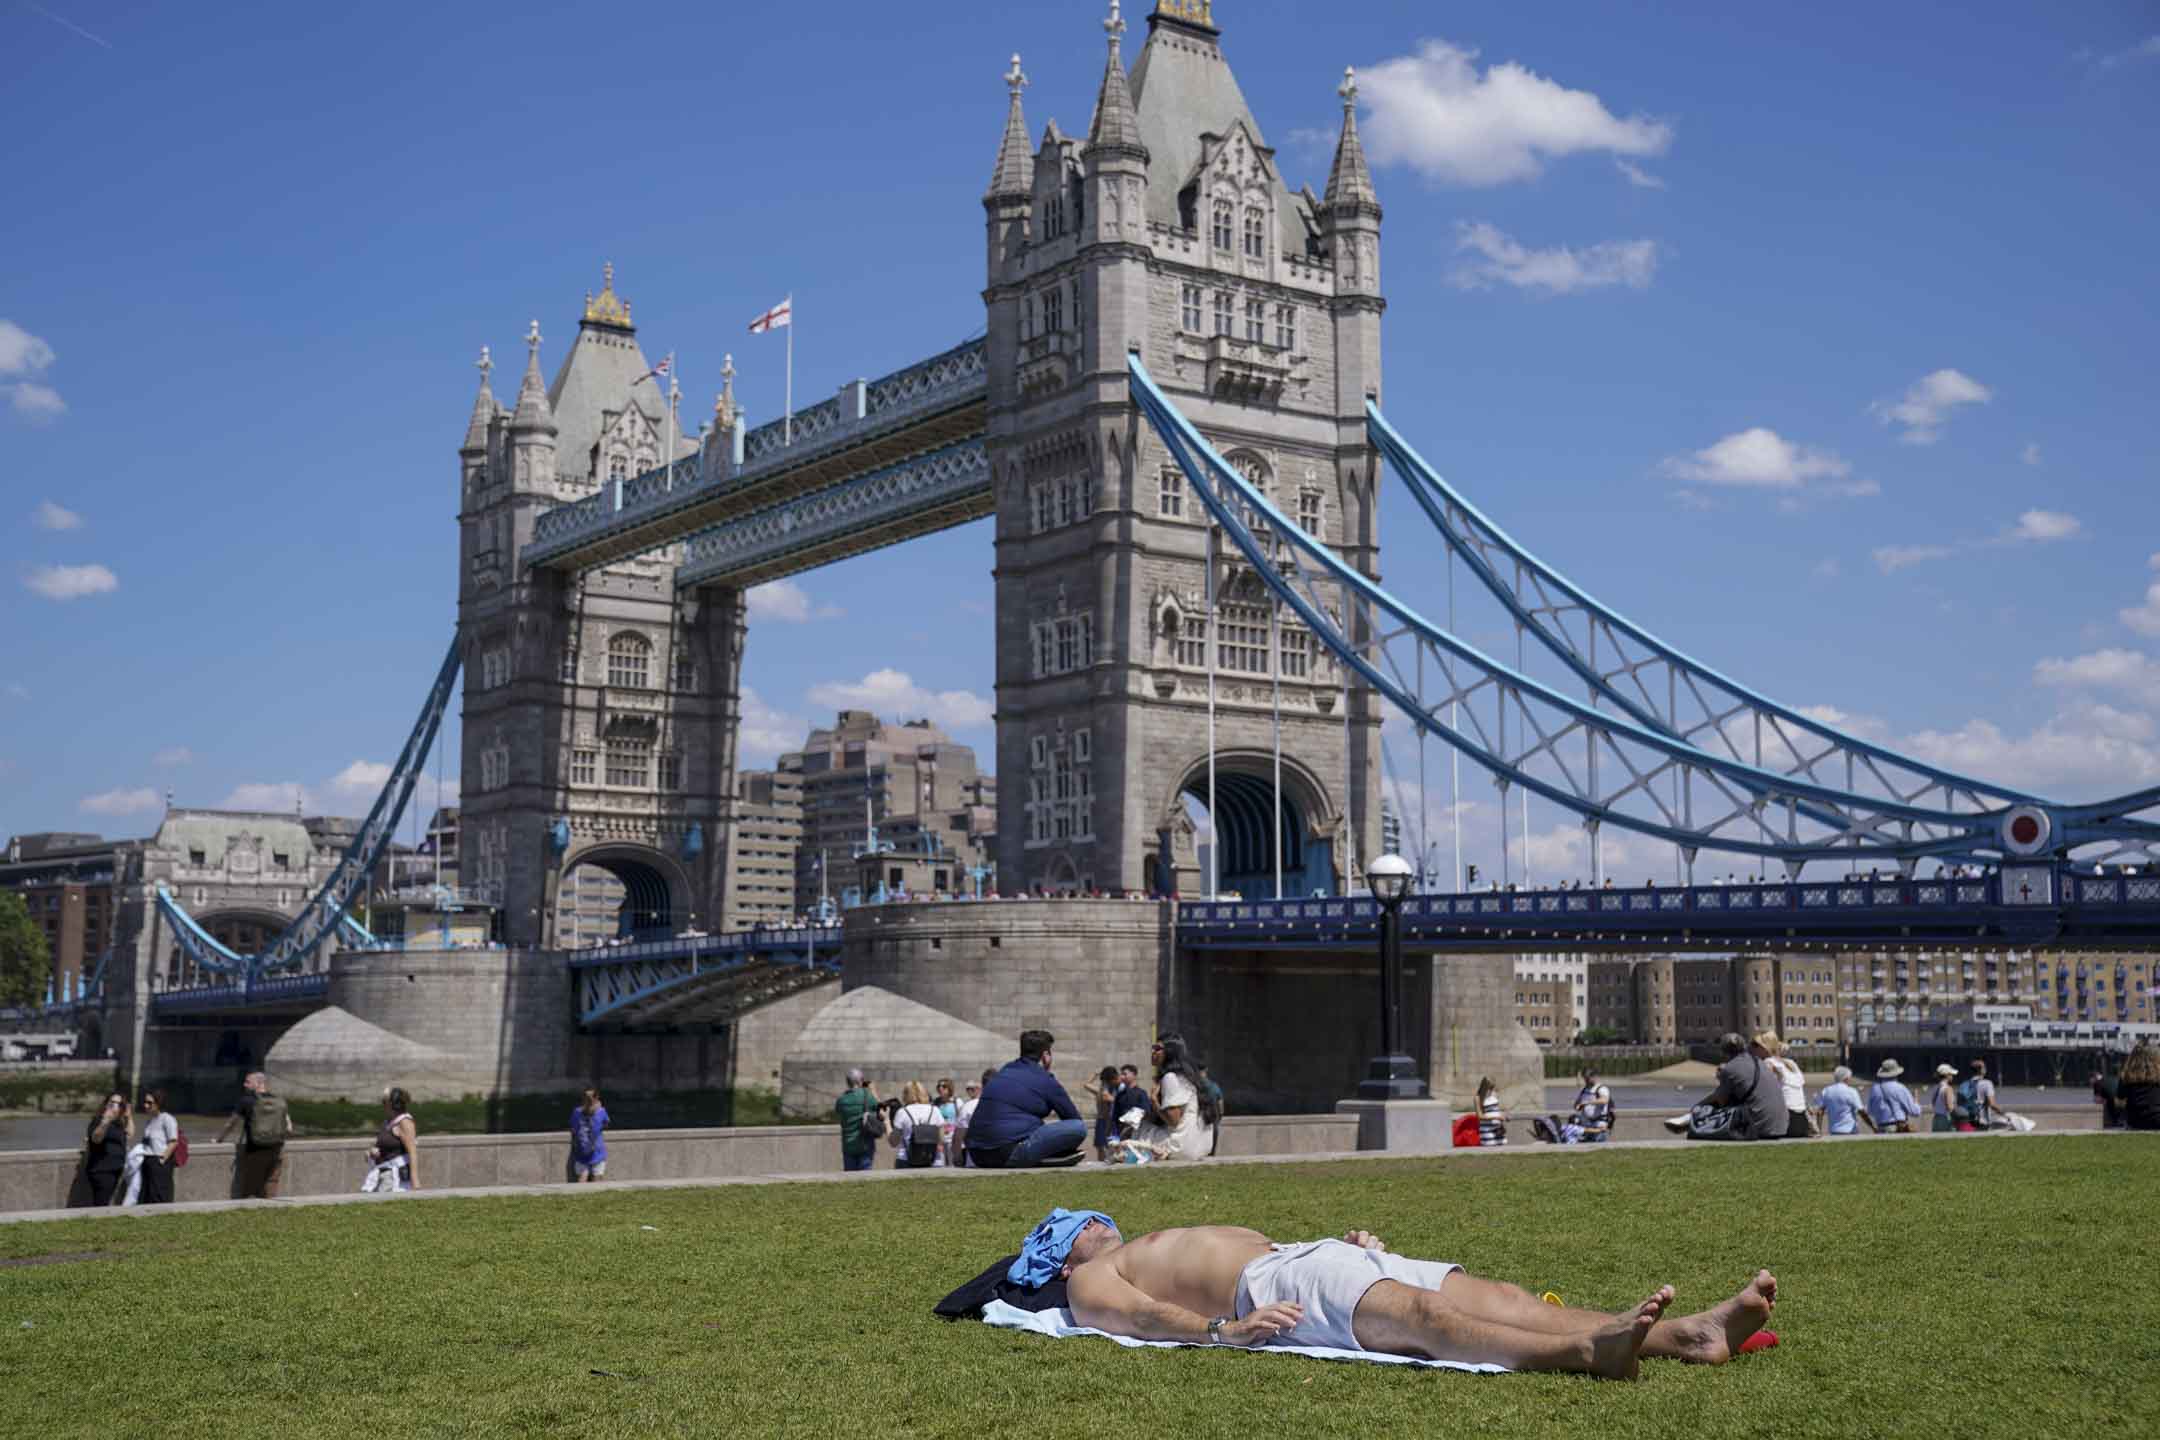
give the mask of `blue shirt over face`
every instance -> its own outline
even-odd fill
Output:
[[[1824,1111],[1828,1130],[1831,1135],[1853,1134],[1857,1132],[1857,1114],[1862,1102],[1858,1093],[1849,1083],[1835,1082],[1822,1090],[1817,1098]]]
[[[1051,1116],[1071,1120],[1079,1119],[1079,1113],[1062,1086],[1037,1060],[1016,1059],[995,1073],[984,1087],[969,1127],[967,1144],[969,1149],[996,1149],[1014,1144],[1028,1136]]]

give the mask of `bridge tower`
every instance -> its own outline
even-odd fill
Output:
[[[1344,688],[1344,674],[1219,537],[1128,397],[1126,355],[1136,351],[1204,434],[1293,517],[1367,574],[1377,574],[1376,457],[1365,442],[1363,404],[1380,385],[1379,208],[1355,129],[1353,83],[1344,83],[1342,130],[1325,196],[1289,188],[1231,72],[1209,0],[1159,0],[1129,77],[1121,60],[1123,22],[1112,0],[1106,65],[1086,138],[1067,137],[1053,121],[1031,141],[1014,57],[1007,124],[986,196],[990,397],[985,441],[996,484],[998,860],[1002,888],[1178,890],[1196,896],[1206,885],[1185,798],[1208,802],[1210,685],[1214,686],[1214,822],[1221,888],[1272,896],[1276,866],[1275,734],[1280,681],[1280,848],[1284,894],[1336,889],[1378,845],[1379,716],[1368,695]]]
[[[491,391],[488,356],[460,457],[459,625],[464,654],[460,878],[502,906],[506,939],[517,945],[551,945],[557,886],[578,864],[597,864],[623,881],[625,926],[720,928],[734,783],[737,700],[745,618],[739,590],[705,586],[678,597],[672,577],[680,546],[573,577],[519,563],[539,512],[676,461],[697,464],[697,444],[682,433],[664,384],[639,347],[628,303],[615,294],[610,266],[599,295],[588,294],[576,338],[551,383],[542,383],[540,324],[531,327],[528,359],[513,410],[505,412]],[[732,435],[731,397],[723,395],[715,433]]]

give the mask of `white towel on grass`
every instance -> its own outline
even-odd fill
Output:
[[[1069,1308],[1030,1312],[994,1299],[984,1306],[982,1318],[989,1325],[1026,1331],[1052,1338],[1083,1336],[1107,1338],[1127,1347],[1174,1348],[1188,1342],[1136,1339],[1077,1324]],[[1506,1366],[1439,1361],[1399,1355],[1329,1347],[1288,1345],[1277,1343],[1255,1348],[1252,1353],[1297,1355],[1323,1359],[1409,1365],[1486,1374],[1506,1373]]]

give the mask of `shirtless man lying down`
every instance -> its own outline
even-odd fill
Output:
[[[1074,1317],[1082,1325],[1138,1338],[1258,1346],[1275,1340],[1531,1370],[1572,1371],[1626,1379],[1638,1377],[1640,1356],[1723,1364],[1770,1318],[1776,1295],[1776,1279],[1765,1269],[1729,1299],[1694,1316],[1667,1316],[1675,1293],[1664,1285],[1631,1311],[1618,1315],[1554,1306],[1513,1285],[1477,1278],[1456,1265],[1396,1257],[1372,1234],[1352,1230],[1342,1239],[1281,1246],[1249,1228],[1218,1226],[1163,1230],[1127,1242],[1111,1223],[1091,1219],[1074,1235],[1062,1268]]]

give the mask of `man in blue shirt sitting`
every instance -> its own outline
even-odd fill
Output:
[[[966,1147],[970,1164],[991,1168],[1026,1168],[1077,1161],[1089,1131],[1070,1097],[1051,1073],[1054,1038],[1048,1031],[1030,1030],[1020,1036],[1020,1057],[993,1074],[985,1085],[967,1133]]]
[[[1833,1071],[1833,1082],[1819,1093],[1818,1102],[1824,1113],[1828,1133],[1833,1136],[1857,1134],[1858,1129],[1857,1117],[1862,1103],[1860,1094],[1850,1083],[1853,1073],[1848,1067],[1840,1065]]]

